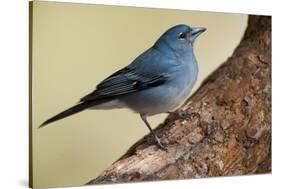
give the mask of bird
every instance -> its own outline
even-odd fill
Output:
[[[194,43],[197,37],[207,29],[203,27],[194,27],[184,24],[178,24],[165,31],[156,41],[153,45],[137,57],[127,66],[117,71],[99,83],[93,91],[80,99],[80,101],[75,105],[48,119],[39,126],[40,129],[51,123],[85,110],[94,109],[101,109],[105,110],[119,108],[127,108],[138,114],[155,139],[156,145],[162,149],[166,149],[147,121],[147,117],[162,113],[172,112],[182,105],[187,98],[193,87],[197,79],[198,73],[198,66],[193,49]]]

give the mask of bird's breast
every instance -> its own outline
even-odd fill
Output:
[[[170,97],[172,102],[174,102],[173,106],[173,110],[174,109],[180,106],[186,100],[192,89],[197,79],[198,72],[197,67],[188,67],[188,68],[180,70],[176,78],[171,82],[170,87],[173,92],[170,94],[174,94],[171,96]]]

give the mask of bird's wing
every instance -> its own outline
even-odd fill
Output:
[[[107,78],[99,84],[97,86],[96,90],[82,98],[81,98],[80,102],[92,101],[93,100],[108,98],[113,98],[118,96],[135,92],[161,85],[167,81],[167,75],[163,74],[143,74],[137,73],[135,69],[132,67],[126,67],[116,72]]]

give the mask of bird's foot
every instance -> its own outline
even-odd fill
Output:
[[[151,137],[147,138],[147,139],[148,144],[152,145],[150,144],[156,144],[157,147],[162,150],[167,151],[168,151],[166,147],[166,143],[162,141],[156,136],[152,137],[154,138],[149,138]]]
[[[165,145],[164,147],[164,143],[162,143],[160,139],[156,136],[155,135],[155,140],[157,144],[157,145],[161,150],[168,151],[166,147]]]

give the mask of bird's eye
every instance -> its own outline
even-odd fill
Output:
[[[186,33],[182,33],[184,32],[180,33],[178,38],[181,40],[184,40],[186,37]]]

